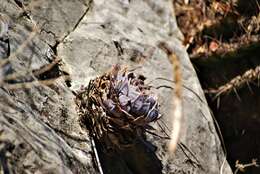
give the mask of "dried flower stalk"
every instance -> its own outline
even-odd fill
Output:
[[[170,137],[169,150],[171,153],[175,152],[179,139],[181,131],[182,119],[182,84],[181,77],[182,77],[181,73],[180,64],[179,60],[172,50],[168,44],[164,42],[160,42],[158,45],[167,55],[173,67],[174,80],[175,82],[174,90],[173,107],[174,108],[173,113],[172,125],[172,129]]]

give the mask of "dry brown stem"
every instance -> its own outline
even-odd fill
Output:
[[[240,164],[238,160],[236,162],[236,166],[235,164],[236,169],[234,173],[235,174],[239,173],[238,172],[238,171],[245,172],[245,168],[251,167],[255,166],[253,167],[259,167],[259,165],[257,163],[257,159],[252,159],[252,162],[247,164]]]
[[[241,76],[237,76],[230,81],[224,85],[223,85],[216,89],[210,89],[204,90],[205,93],[214,94],[215,94],[215,98],[216,98],[221,95],[224,94],[231,92],[232,90],[236,92],[236,90],[240,88],[246,84],[248,84],[253,81],[258,79],[259,81],[260,75],[260,66],[258,66],[254,69],[251,69],[247,71]]]
[[[168,56],[169,59],[172,64],[173,68],[173,72],[175,84],[174,88],[173,107],[174,108],[173,112],[172,129],[170,137],[169,147],[169,151],[172,153],[174,153],[176,149],[180,135],[182,119],[182,84],[181,77],[182,77],[181,73],[180,64],[179,60],[176,55],[172,50],[168,44],[164,42],[160,42],[158,46],[163,50],[165,51]]]
[[[48,86],[52,85],[54,84],[56,80],[63,78],[65,80],[67,80],[71,78],[68,76],[61,76],[56,78],[44,80],[40,80],[29,82],[25,82],[13,84],[4,84],[3,86],[4,88],[12,91],[13,90],[18,90],[22,88],[25,89],[32,88],[33,86],[42,84]]]

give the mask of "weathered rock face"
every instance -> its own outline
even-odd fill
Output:
[[[34,72],[53,61],[55,50],[54,43],[47,37],[44,36],[45,32],[52,33],[58,38],[62,38],[74,28],[76,24],[75,19],[80,19],[84,12],[88,7],[81,1],[75,2],[74,7],[79,10],[71,15],[70,9],[72,6],[70,1],[63,2],[61,7],[58,1],[43,1],[43,5],[35,6],[30,12],[30,5],[34,2],[27,2],[29,6],[24,6],[17,1],[2,0],[0,7],[0,11],[9,17],[9,30],[4,39],[1,40],[1,63],[6,60],[8,53],[8,41],[10,46],[11,57],[9,63],[1,67],[2,72],[1,85],[3,79],[16,74],[16,79],[8,80],[9,84],[22,84],[18,82],[25,81],[29,82],[35,81],[29,88],[11,91],[4,88],[0,90],[0,173],[95,173],[96,171],[93,166],[91,155],[92,151],[87,132],[83,132],[79,124],[72,93],[65,84],[64,80],[56,81],[50,88],[36,81],[48,78],[54,78],[59,74],[59,70],[57,66],[38,76],[33,76]],[[43,21],[40,16],[46,17],[45,24],[33,38],[32,36],[33,23],[37,23],[39,27]],[[66,23],[60,19],[65,19],[70,21]],[[26,42],[26,44],[21,48],[22,44]],[[14,53],[18,55],[13,56]]]
[[[214,173],[232,173],[225,160],[224,154],[207,105],[195,73],[183,46],[180,41],[181,35],[172,16],[170,3],[165,0],[161,1],[151,0],[98,0],[92,1],[88,0],[62,1],[55,0],[35,1],[1,0],[0,11],[10,18],[9,30],[6,37],[0,41],[0,56],[2,61],[8,57],[8,43],[10,47],[10,53],[15,53],[9,63],[1,67],[0,85],[5,76],[12,74],[24,75],[8,81],[9,83],[16,84],[22,81],[32,82],[30,87],[12,91],[5,87],[0,90],[0,170],[9,173],[97,173],[92,147],[87,131],[81,128],[74,101],[74,97],[71,90],[76,90],[82,85],[87,85],[89,80],[109,69],[113,64],[120,63],[128,65],[130,69],[135,68],[137,72],[144,74],[154,87],[158,88],[164,122],[170,127],[172,118],[171,109],[172,90],[166,87],[173,85],[167,79],[172,80],[172,67],[165,53],[157,47],[157,41],[164,41],[169,43],[181,61],[182,66],[183,82],[185,86],[183,90],[184,116],[185,116],[183,136],[174,156],[169,157],[166,145],[169,141],[148,135],[148,140],[157,147],[156,155],[162,166],[162,173]],[[135,154],[141,153],[145,154],[145,149],[137,144],[136,148],[125,151],[118,157],[112,155],[110,159],[105,156],[102,161],[106,169],[104,173],[133,173],[149,167],[149,160],[139,162]],[[55,53],[63,61],[62,69],[68,71],[71,77],[71,89],[68,88],[62,78],[50,86],[46,86],[38,81],[48,78],[55,78],[63,73],[59,67],[55,66],[40,76],[35,76],[34,72],[53,61]],[[32,36],[33,22],[41,29],[33,38]],[[22,44],[31,37],[27,44],[19,51]],[[160,132],[158,125],[154,125],[158,130]],[[126,160],[120,163],[116,160]],[[119,164],[123,167],[113,167]]]

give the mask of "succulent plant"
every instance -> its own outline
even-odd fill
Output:
[[[160,117],[159,110],[159,105],[156,96],[151,92],[149,87],[144,82],[146,78],[142,75],[137,75],[133,72],[129,72],[125,69],[120,67],[119,65],[114,65],[112,70],[97,78],[91,81],[88,86],[79,92],[77,96],[78,100],[79,111],[85,123],[94,137],[101,142],[106,142],[106,144],[123,146],[122,145],[130,144],[135,138],[144,136],[144,132],[148,129],[150,129],[149,123],[155,121]]]

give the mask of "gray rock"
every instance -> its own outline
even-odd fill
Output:
[[[41,27],[41,33],[42,37],[49,45],[54,46],[57,42],[61,42],[68,34],[76,28],[81,19],[87,12],[90,6],[89,7],[90,0],[81,0],[67,1],[69,0],[62,1],[54,0],[56,1],[48,0],[41,0],[37,1],[29,0],[24,3],[25,8],[29,10],[33,20]]]
[[[227,163],[216,132],[211,115],[196,75],[185,50],[181,43],[182,35],[178,29],[168,1],[146,0],[77,0],[73,1],[65,0],[28,1],[18,0],[1,0],[0,11],[11,19],[7,34],[12,57],[7,65],[1,67],[0,83],[2,87],[4,78],[11,74],[16,74],[16,78],[7,82],[20,85],[22,81],[33,82],[29,88],[23,88],[12,91],[1,87],[0,92],[0,172],[19,173],[98,173],[96,168],[91,141],[87,131],[80,126],[79,119],[71,90],[77,90],[82,85],[87,85],[89,80],[106,71],[114,64],[119,63],[126,65],[140,73],[144,74],[153,86],[172,86],[171,82],[162,79],[172,79],[172,67],[165,53],[157,47],[158,40],[169,43],[181,61],[183,77],[183,81],[185,85],[183,97],[184,109],[183,133],[180,144],[174,156],[170,158],[167,148],[168,140],[148,135],[148,140],[158,148],[156,154],[163,167],[162,173],[220,173],[224,161],[223,173],[232,173]],[[139,143],[136,148],[124,152],[124,158],[130,166],[121,161],[122,166],[117,169],[124,173],[134,173],[133,167],[138,171],[149,168],[151,160],[140,161],[134,154],[146,151]],[[168,88],[162,87],[157,90],[161,104],[161,108],[164,122],[170,127],[172,107],[171,102],[172,91]],[[55,54],[62,59],[63,67],[56,67],[46,72],[44,76],[34,76],[33,72],[52,62]],[[55,78],[62,73],[62,70],[70,73],[72,86],[70,90],[65,84],[65,80],[61,78],[48,87],[38,81],[48,78]],[[0,42],[0,62],[7,59],[7,42]],[[37,24],[39,30],[21,50],[21,46],[33,33],[33,24]],[[115,164],[120,157],[107,158],[111,165]],[[161,133],[159,126],[155,124],[156,129]]]
[[[66,85],[62,78],[53,82],[50,88],[37,81],[48,78],[54,78],[61,73],[57,67],[51,69],[40,76],[33,76],[34,72],[49,64],[54,58],[55,48],[48,45],[49,39],[42,37],[40,30],[33,37],[33,23],[39,23],[34,21],[34,14],[27,14],[26,7],[19,4],[20,1],[16,1],[2,0],[0,7],[0,11],[6,15],[11,19],[6,38],[9,42],[1,42],[1,56],[0,63],[6,62],[8,56],[9,56],[8,62],[2,65],[2,77],[0,80],[1,89],[0,94],[0,173],[92,173],[96,173],[92,159],[92,147],[87,132],[80,127],[73,95]],[[49,27],[50,30],[55,27],[57,35],[63,37],[76,25],[76,22],[71,22],[70,27],[66,24],[62,25]],[[52,23],[49,25],[54,25],[55,20],[60,20],[62,24],[63,15],[57,16],[49,16],[48,19]],[[57,15],[58,10],[61,14],[61,7],[56,7],[49,8]],[[66,20],[72,21],[76,19],[80,19],[82,13],[74,16]],[[10,47],[11,57],[7,53],[8,43]],[[3,81],[12,76],[8,81],[8,87]],[[49,6],[51,2],[58,4],[58,1],[48,1]],[[14,90],[8,90],[9,87],[18,87]],[[45,10],[45,14],[52,14]],[[58,28],[62,28],[61,32]]]
[[[93,2],[93,7],[82,20],[78,27],[58,46],[58,53],[62,58],[66,64],[72,78],[72,89],[76,90],[82,85],[86,86],[89,80],[109,69],[113,64],[120,63],[129,66],[129,69],[137,69],[136,71],[145,75],[154,87],[166,85],[171,86],[171,83],[165,80],[155,80],[159,78],[172,79],[171,66],[165,53],[156,47],[158,41],[164,41],[169,43],[181,61],[182,67],[184,90],[183,99],[185,120],[183,122],[183,133],[180,144],[174,156],[170,157],[167,150],[167,140],[159,139],[149,135],[149,140],[158,147],[157,154],[163,165],[163,173],[220,173],[220,169],[224,173],[232,173],[227,163],[218,137],[213,122],[209,109],[194,70],[190,62],[185,49],[178,38],[182,38],[171,13],[171,7],[168,1],[145,0],[141,1],[116,1],[112,0],[106,1],[98,0]],[[172,95],[171,89],[161,87],[158,91],[161,102],[161,108],[164,122],[170,127],[172,118],[171,115],[172,107],[171,103]]]

